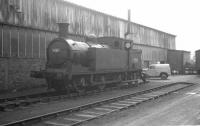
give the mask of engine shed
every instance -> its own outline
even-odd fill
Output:
[[[44,69],[46,60],[46,48],[51,40],[58,36],[58,29],[57,22],[66,22],[70,23],[69,32],[69,38],[79,41],[85,41],[87,33],[93,33],[99,38],[106,36],[112,36],[124,40],[124,35],[127,31],[128,21],[123,19],[119,18],[87,8],[62,0],[42,0],[38,1],[34,0],[1,0],[0,3],[0,69],[0,90],[4,90],[25,87],[37,87],[45,84],[44,80],[37,80],[29,77],[30,70]],[[176,36],[159,30],[131,22],[130,25],[130,31],[135,33],[135,36],[130,36],[127,38],[133,41],[133,49],[142,49],[142,65],[145,67],[152,63],[159,62],[167,62],[167,49],[176,49],[175,42]],[[114,46],[118,46],[122,43],[114,43]]]

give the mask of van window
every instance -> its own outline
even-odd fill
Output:
[[[155,66],[150,66],[150,69],[155,69]]]

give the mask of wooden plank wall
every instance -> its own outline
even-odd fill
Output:
[[[190,63],[190,52],[184,51],[183,52],[183,64],[186,65],[188,63]]]
[[[57,36],[57,34],[55,33],[40,31],[31,29],[15,27],[7,25],[0,25],[0,57],[11,57],[30,58],[46,58],[45,52],[46,54],[46,48],[48,44],[51,40]]]
[[[27,27],[22,27],[10,25],[0,24],[0,57],[10,57],[29,58],[39,58],[43,59],[46,58],[46,49],[50,41],[58,36],[58,33],[56,32],[52,32],[43,30],[26,28]],[[68,37],[74,40],[79,41],[83,41],[85,40],[85,36],[81,36],[70,34],[69,33]]]
[[[72,33],[84,35],[92,34],[96,34],[98,36],[114,36],[124,38],[124,35],[127,30],[127,21],[125,20],[110,16],[96,11],[69,3],[62,0],[0,0],[0,22],[25,26],[43,29],[45,30],[58,31],[57,22],[66,22],[70,23],[70,32]],[[148,27],[133,23],[131,23],[130,30],[135,34],[127,37],[135,41],[135,43],[148,45],[166,48],[175,49],[175,36],[170,34],[159,31]]]
[[[200,50],[196,50],[195,53],[195,64],[196,70],[199,70],[197,71],[199,75],[200,73]]]
[[[133,49],[138,49],[142,50],[142,61],[151,61],[148,63],[152,64],[153,63],[162,62],[166,62],[167,60],[167,49],[163,48],[161,48],[150,46],[140,45],[134,44],[133,47]]]

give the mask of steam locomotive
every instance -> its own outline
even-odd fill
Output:
[[[47,48],[47,59],[46,66],[45,70],[41,71],[31,71],[31,76],[37,78],[45,78],[47,82],[49,88],[52,88],[58,91],[63,90],[75,90],[78,92],[83,92],[90,87],[94,87],[100,90],[102,90],[107,86],[111,84],[118,84],[122,82],[131,83],[136,82],[140,79],[144,79],[142,72],[141,65],[141,50],[132,49],[132,41],[118,38],[114,37],[104,37],[96,38],[88,37],[86,41],[84,42],[72,40],[67,37],[69,24],[65,23],[59,23],[59,37],[51,41]]]

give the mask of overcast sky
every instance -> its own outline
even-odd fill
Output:
[[[196,50],[200,49],[200,31],[200,0],[65,0],[85,7],[87,7],[104,13],[125,19],[127,19],[127,10],[131,8],[131,21],[143,25],[157,29],[168,33],[176,35],[176,49],[190,51],[194,52]]]

